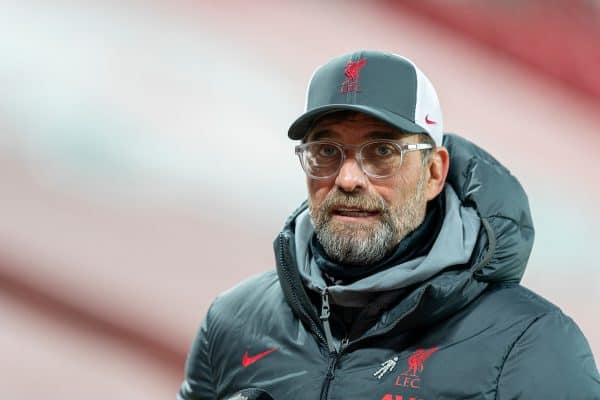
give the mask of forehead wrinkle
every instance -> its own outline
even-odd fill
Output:
[[[369,140],[374,139],[380,139],[397,140],[405,138],[411,135],[397,130],[392,129],[390,130],[378,130],[372,131],[366,134],[364,138]]]

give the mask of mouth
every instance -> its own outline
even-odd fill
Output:
[[[346,219],[360,219],[362,220],[372,218],[376,218],[381,212],[377,210],[370,210],[358,208],[348,207],[339,207],[332,210],[332,215],[338,217]]]

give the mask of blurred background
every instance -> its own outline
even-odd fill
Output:
[[[182,378],[185,355],[211,299],[240,280],[273,267],[272,242],[287,216],[305,197],[304,178],[286,134],[289,123],[303,111],[305,86],[314,68],[334,56],[362,48],[384,49],[412,58],[435,84],[444,110],[446,131],[457,132],[489,150],[518,177],[529,193],[537,239],[523,283],[560,306],[584,330],[597,360],[600,356],[600,267],[597,256],[599,205],[600,97],[600,2],[577,0],[345,1],[316,2],[246,1],[22,1],[0,1],[0,322],[0,394],[2,398],[173,399]]]

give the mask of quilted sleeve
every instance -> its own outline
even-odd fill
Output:
[[[506,358],[499,377],[496,400],[545,400],[549,399],[564,400],[600,400],[600,377],[587,341],[575,323],[561,312],[557,311],[545,315],[534,321],[513,345]]]
[[[209,332],[210,308],[202,323],[188,355],[185,370],[185,377],[177,396],[177,400],[216,400],[216,395],[214,385],[212,381],[210,356],[209,349]]]

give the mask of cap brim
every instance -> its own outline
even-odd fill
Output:
[[[302,115],[293,122],[288,131],[288,138],[295,140],[299,140],[304,138],[310,128],[317,119],[327,114],[339,111],[354,111],[366,114],[382,120],[399,129],[411,133],[428,133],[424,128],[413,122],[392,112],[386,110],[376,109],[362,105],[340,104],[330,104],[324,106],[318,107],[307,112]]]

